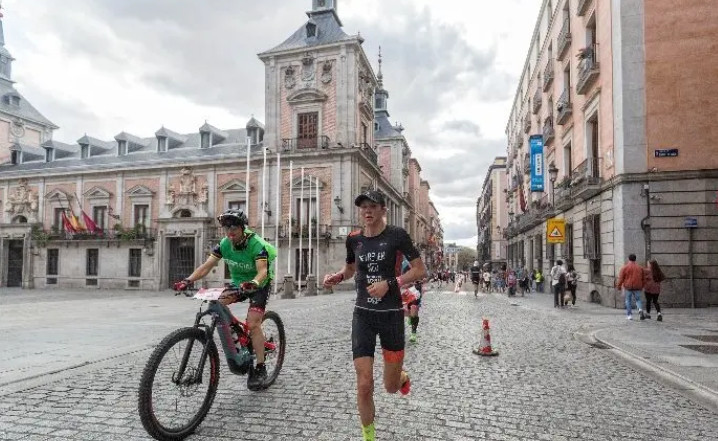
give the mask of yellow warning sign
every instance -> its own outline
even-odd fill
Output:
[[[557,218],[552,218],[547,220],[547,243],[553,244],[560,243],[565,243],[565,219]]]

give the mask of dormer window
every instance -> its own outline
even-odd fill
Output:
[[[158,137],[158,152],[167,152],[168,148],[168,139],[165,137]]]
[[[20,104],[20,97],[17,95],[12,95],[11,97],[11,101],[14,106],[19,106]]]
[[[211,144],[211,133],[209,132],[202,132],[201,135],[201,146],[199,146],[203,149],[209,148]]]
[[[90,149],[89,145],[81,145],[80,156],[81,154],[81,159],[88,159],[89,157]]]
[[[309,38],[316,37],[317,33],[317,25],[311,22],[306,24],[306,28],[307,38]]]
[[[20,152],[16,151],[12,151],[11,154],[11,163],[12,165],[16,165],[20,163]]]
[[[118,141],[118,156],[123,156],[127,154],[127,141],[121,140],[123,141]]]
[[[47,148],[45,151],[45,162],[49,163],[50,162],[54,161],[55,154],[53,148]]]

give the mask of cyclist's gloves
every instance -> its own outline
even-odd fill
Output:
[[[173,285],[173,289],[176,291],[184,291],[193,283],[188,279],[184,279],[183,281],[177,282]]]
[[[253,280],[247,282],[243,282],[240,286],[241,290],[245,292],[252,292],[258,289],[259,285],[257,281]]]

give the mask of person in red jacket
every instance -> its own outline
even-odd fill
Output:
[[[644,277],[643,268],[636,263],[636,254],[630,254],[628,263],[621,268],[619,274],[619,279],[616,286],[619,291],[622,287],[625,292],[625,303],[627,319],[632,321],[632,299],[634,296],[639,314],[640,320],[644,320],[645,316],[642,307],[641,294],[644,284]]]
[[[651,303],[654,303],[657,314],[657,321],[663,321],[660,306],[658,302],[658,297],[660,293],[661,286],[660,285],[663,280],[665,280],[665,276],[660,267],[655,259],[649,260],[646,268],[644,268],[644,291],[646,299],[646,318],[650,320],[651,307]]]

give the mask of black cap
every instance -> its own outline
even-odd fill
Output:
[[[376,190],[368,190],[356,197],[355,202],[355,206],[360,206],[364,200],[368,200],[374,203],[381,205],[382,207],[386,205],[384,197],[382,193]]]

